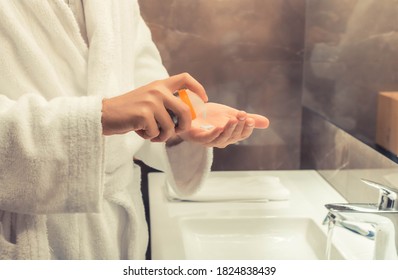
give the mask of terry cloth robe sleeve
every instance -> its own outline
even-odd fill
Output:
[[[103,137],[101,133],[101,95],[87,95],[87,48],[80,34],[72,13],[63,1],[30,1],[0,1],[0,20],[0,209],[12,212],[34,214],[69,212],[95,212],[101,209],[103,161]]]
[[[210,170],[212,161],[213,154],[211,148],[206,148],[197,144],[185,142],[179,144],[171,147],[165,147],[165,143],[153,143],[147,141],[135,157],[143,160],[147,164],[155,168],[166,172],[168,181],[181,197],[189,196],[196,191]],[[134,72],[137,86],[143,85],[155,80],[163,79],[168,77],[167,71],[162,64],[161,58],[158,50],[152,40],[150,30],[138,13],[137,20],[137,35],[139,39],[136,48],[137,58],[135,62]]]
[[[60,97],[47,101],[42,97],[32,94],[27,94],[14,101],[0,94],[0,208],[10,212],[34,214],[65,212],[89,212],[98,211],[100,206],[103,166],[102,158],[101,111],[101,99],[97,97]]]

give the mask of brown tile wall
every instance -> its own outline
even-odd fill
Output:
[[[241,109],[266,115],[271,121],[271,127],[264,131],[258,131],[248,140],[215,152],[214,170],[269,169],[298,169],[300,164],[301,99],[303,68],[305,18],[305,0],[191,0],[140,0],[141,11],[153,34],[153,38],[159,49],[166,67],[171,75],[182,72],[188,72],[198,79],[205,87],[211,100]]]

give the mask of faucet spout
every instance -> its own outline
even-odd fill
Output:
[[[378,203],[374,204],[356,203],[344,203],[326,204],[325,206],[329,211],[326,220],[340,226],[371,239],[375,237],[375,259],[397,259],[398,251],[398,190],[366,179],[361,179],[362,182],[369,186],[379,190],[379,194]],[[372,227],[363,226],[364,223]]]
[[[339,226],[357,234],[358,234],[371,240],[375,240],[376,230],[376,223],[355,221],[339,213],[331,211],[329,211],[323,222],[323,225],[329,225],[330,227],[330,223],[334,226]]]
[[[324,223],[331,222],[335,225],[342,227],[367,238],[376,241],[374,255],[375,259],[397,259],[398,253],[398,210],[394,209],[388,209],[380,210],[378,204],[368,204],[355,203],[351,204],[345,203],[337,203],[333,204],[326,204],[325,206],[329,211]]]

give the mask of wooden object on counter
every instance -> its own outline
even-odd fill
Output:
[[[398,156],[398,92],[380,92],[378,96],[377,118],[376,135],[376,143],[394,154]]]

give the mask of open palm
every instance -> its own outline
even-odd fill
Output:
[[[206,118],[196,118],[194,121],[193,119],[191,129],[179,135],[183,140],[187,141],[196,142],[211,147],[217,147],[222,148],[247,138],[252,134],[254,128],[264,129],[268,127],[269,123],[268,119],[266,117],[256,114],[250,114],[222,104],[214,103],[206,103]]]

